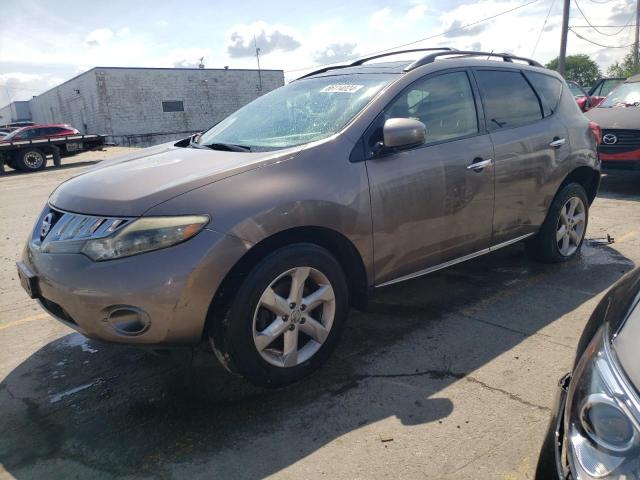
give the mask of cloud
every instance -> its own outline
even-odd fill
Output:
[[[609,6],[611,14],[610,15],[607,22],[604,24],[619,25],[623,25],[630,21],[633,23],[635,7],[635,1],[631,0],[623,0],[616,4]],[[604,29],[604,31],[608,31],[608,29]],[[597,26],[600,23],[596,23]]]
[[[262,56],[272,52],[277,51],[287,52],[295,50],[301,46],[297,32],[293,29],[289,27],[281,25],[270,25],[265,22],[259,21],[249,25],[243,24],[236,25],[230,29],[227,39],[227,45],[226,49],[229,56],[233,58],[251,57],[255,55],[255,49],[256,43]]]
[[[164,28],[165,27],[169,26],[169,22],[165,20],[157,20],[155,23],[156,26]]]
[[[408,10],[405,15],[405,19],[411,22],[417,21],[423,18],[428,9],[427,5],[422,4],[418,4]]]
[[[0,83],[4,87],[0,89],[0,106],[4,106],[12,101],[21,100],[27,100],[61,83],[63,79],[54,76],[48,73],[40,74],[32,74],[20,72],[0,73]]]
[[[201,58],[204,57],[204,62],[206,66],[206,60],[212,58],[212,53],[210,49],[204,48],[193,47],[191,48],[180,48],[170,51],[166,59],[163,63],[170,65],[177,68],[197,68]]]
[[[111,29],[107,28],[102,28],[91,31],[86,37],[85,41],[89,46],[93,47],[105,45],[114,35],[114,33]]]
[[[346,42],[342,43],[332,43],[320,50],[315,51],[312,56],[314,61],[322,64],[342,62],[342,61],[356,57],[357,55],[354,51],[357,45],[355,42]]]
[[[372,30],[381,31],[386,31],[391,23],[392,13],[390,8],[386,7],[374,12],[371,16],[369,21],[369,25]]]
[[[410,28],[412,24],[422,19],[428,10],[426,5],[419,3],[410,8],[403,14],[396,14],[388,7],[383,8],[374,12],[370,17],[369,22],[369,26],[372,30],[382,32],[390,32]]]
[[[476,35],[483,31],[488,27],[489,23],[483,23],[462,29],[463,25],[459,20],[454,20],[445,30],[451,30],[444,34],[444,37],[451,38]]]

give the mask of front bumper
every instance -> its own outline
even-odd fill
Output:
[[[602,167],[606,169],[614,169],[635,170],[640,169],[640,149],[620,149],[607,146],[600,146],[598,150],[600,159],[602,162]]]
[[[88,337],[111,342],[165,346],[195,344],[201,340],[208,310],[214,295],[222,281],[235,263],[251,246],[234,237],[205,229],[192,239],[168,248],[116,260],[95,262],[80,254],[42,253],[31,238],[24,247],[22,262],[35,277],[33,295],[47,311],[59,320]]]
[[[564,427],[564,415],[568,389],[571,378],[570,373],[560,379],[554,401],[554,405],[552,411],[552,417],[550,422],[546,440],[538,464],[536,476],[536,480],[564,480],[572,478],[566,459],[563,455]]]

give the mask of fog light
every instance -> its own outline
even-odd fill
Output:
[[[118,334],[129,336],[136,336],[142,334],[147,330],[151,323],[148,314],[142,310],[134,307],[122,306],[112,308],[109,312],[106,319]]]

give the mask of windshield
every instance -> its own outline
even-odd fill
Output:
[[[613,90],[599,106],[599,108],[626,107],[636,107],[640,105],[640,82],[634,82],[632,83],[623,83]]]
[[[2,139],[4,140],[11,140],[24,130],[24,126],[23,128],[19,128],[10,132],[7,136]]]
[[[197,141],[197,146],[205,146],[228,145],[256,151],[272,150],[291,147],[326,138],[340,131],[385,86],[395,79],[396,75],[376,74],[321,77],[296,81],[262,96],[234,113],[202,135]]]
[[[576,98],[583,97],[586,95],[585,94],[582,90],[577,84],[573,83],[568,83],[568,85],[569,89],[574,96]]]

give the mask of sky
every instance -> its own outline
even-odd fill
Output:
[[[544,64],[558,55],[563,0],[325,0],[321,2],[236,0],[214,1],[184,0],[180,2],[113,0],[59,0],[55,2],[42,0],[0,1],[2,14],[0,18],[0,106],[16,100],[26,100],[94,66],[195,67],[203,56],[206,68],[256,68],[254,37],[260,50],[261,68],[283,69],[288,82],[316,65],[334,63],[412,42],[407,48],[450,46],[454,48],[506,52],[535,58]],[[625,55],[634,39],[634,28],[582,28],[589,23],[597,27],[632,23],[636,0],[572,0],[570,26],[583,37],[569,33],[567,54],[587,53],[596,61],[604,72],[609,65]],[[467,25],[512,9],[516,10],[473,25]],[[604,48],[588,42],[583,38],[602,45],[626,48]]]

